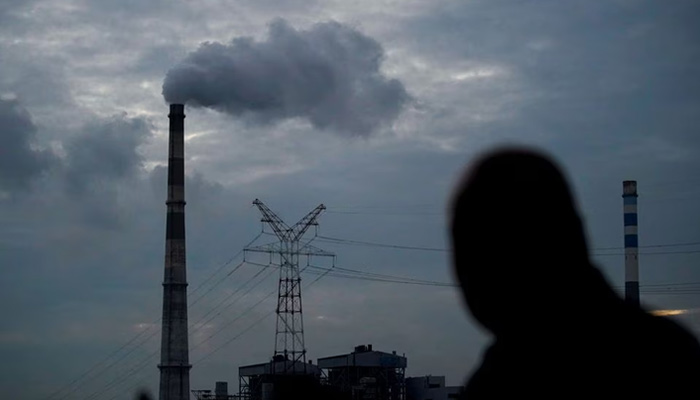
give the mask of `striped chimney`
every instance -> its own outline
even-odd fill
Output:
[[[162,338],[161,345],[160,379],[159,400],[190,400],[189,370],[188,337],[186,259],[185,220],[184,162],[184,121],[185,117],[183,104],[171,104],[169,116],[170,121],[169,142],[167,205],[166,236],[163,294]]]
[[[638,240],[637,185],[637,181],[623,181],[623,188],[624,235],[625,261],[625,300],[630,304],[637,306],[640,304],[639,295],[638,251]]]

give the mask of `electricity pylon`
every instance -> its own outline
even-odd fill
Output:
[[[263,203],[257,199],[252,203],[257,206],[262,215],[261,221],[268,224],[276,235],[279,242],[245,248],[246,251],[269,253],[271,258],[278,256],[279,260],[280,273],[278,287],[277,313],[275,347],[273,360],[288,360],[292,363],[283,363],[292,367],[295,372],[300,372],[295,365],[306,365],[306,351],[304,339],[303,316],[301,289],[301,280],[299,266],[299,257],[304,255],[308,257],[315,256],[334,257],[334,254],[325,251],[309,244],[313,239],[301,244],[304,235],[311,226],[318,226],[317,218],[326,207],[322,204],[318,206],[294,225],[290,227]],[[272,371],[275,373],[288,371]]]

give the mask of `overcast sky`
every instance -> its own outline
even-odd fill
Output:
[[[461,170],[482,151],[506,142],[536,146],[555,156],[570,177],[586,226],[594,261],[616,288],[624,284],[621,181],[634,178],[639,182],[640,246],[640,265],[642,300],[649,308],[687,310],[680,319],[699,334],[700,285],[684,285],[700,282],[700,134],[700,5],[695,1],[402,1],[216,1],[0,0],[0,305],[0,387],[3,399],[42,399],[62,388],[55,399],[127,399],[137,385],[157,392],[159,339],[164,246],[168,109],[167,101],[186,101],[187,239],[190,300],[201,298],[190,310],[191,333],[192,389],[212,389],[216,380],[227,380],[235,391],[238,366],[269,360],[274,348],[274,317],[259,320],[275,308],[273,297],[250,309],[276,287],[274,272],[234,305],[206,314],[261,269],[249,264],[226,276],[242,260],[239,256],[207,279],[261,232],[260,215],[251,202],[258,197],[291,225],[322,202],[329,208],[320,217],[319,235],[366,242],[441,249],[446,248],[445,206],[451,189]],[[310,359],[344,353],[360,343],[408,355],[407,375],[446,375],[448,384],[459,384],[477,363],[488,338],[468,317],[455,288],[354,280],[326,276],[303,292],[307,351]],[[318,242],[314,245],[337,254],[336,267],[442,282],[453,282],[446,252]],[[311,264],[328,268],[329,261],[318,258]],[[308,285],[317,275],[302,275]],[[273,240],[266,234],[255,243]]]

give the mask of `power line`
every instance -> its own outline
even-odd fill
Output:
[[[49,395],[48,399],[58,395],[59,393],[78,382],[86,376],[91,372],[106,362],[137,339],[151,328],[151,324],[149,327],[130,339],[130,340],[116,350],[111,353],[105,358],[87,370],[77,378],[67,385]],[[73,392],[69,392],[58,399],[62,399]]]
[[[642,292],[644,291],[640,292],[646,295],[662,295],[666,296],[677,295],[696,295],[700,294],[700,292],[672,292],[674,291],[667,292]]]
[[[126,358],[136,350],[142,346],[152,338],[159,333],[159,331],[155,331],[145,339],[137,345],[130,349],[127,353],[123,354],[120,358],[116,360],[108,366],[97,373],[86,382],[89,382],[104,374],[107,371],[113,367]],[[62,400],[65,396],[61,398]]]
[[[145,380],[145,375],[141,380],[137,381],[134,385],[132,385],[123,391],[120,391],[116,393],[111,397],[106,400],[113,400],[117,398],[120,394],[127,393],[131,393],[133,390],[142,385],[144,380]],[[154,370],[149,374],[146,376],[151,376],[157,372],[158,371]]]
[[[318,275],[323,271],[323,275],[328,274],[333,277],[345,278],[380,282],[432,286],[456,287],[460,285],[444,282],[433,281],[408,277],[404,277],[393,275],[381,274],[352,269],[333,266],[331,268],[315,266],[308,263],[299,273],[305,272],[308,268],[319,271],[307,271],[307,273]],[[280,268],[280,264],[260,264],[247,261],[249,263],[262,266],[272,266],[276,268]]]
[[[237,288],[237,289],[220,301],[217,305],[212,308],[201,317],[197,321],[190,326],[193,327],[198,324],[208,316],[215,311],[230,299],[242,290],[249,283],[253,281],[265,271],[268,266],[264,265],[262,269],[261,269],[250,278],[242,285]],[[250,288],[242,297],[244,296],[261,283],[268,276],[267,274],[264,278]],[[228,305],[223,308],[228,308],[231,304],[235,304],[236,300]],[[221,314],[220,312],[213,316],[215,317]],[[241,265],[249,262],[245,261],[240,264]],[[208,319],[205,324],[212,320]]]
[[[151,323],[146,330],[140,332],[125,343],[102,360],[91,367],[71,382],[48,396],[47,400],[51,399],[84,379],[99,368],[109,360],[114,357],[144,334],[155,326],[162,318],[158,318]],[[104,368],[82,383],[84,384],[88,382],[92,381],[116,365],[137,349],[142,346],[159,332],[155,331],[121,357]],[[202,288],[207,283],[234,260],[243,253],[243,248],[241,250],[222,264],[210,275],[188,294],[192,295]],[[239,265],[221,279],[220,279],[208,290],[203,294],[194,299],[188,306],[188,309],[192,307],[215,288],[228,277],[232,275],[241,266]],[[73,389],[63,395],[56,400],[61,400],[78,390],[81,386],[77,386]],[[256,241],[263,233],[259,233],[248,245]]]
[[[642,255],[652,256],[657,255],[663,255],[686,254],[695,254],[700,253],[700,250],[685,250],[683,251],[670,251],[648,252],[640,252],[637,254]],[[601,257],[610,256],[618,256],[625,255],[625,253],[607,253],[605,254],[601,253],[593,253],[592,256],[603,256]]]
[[[392,275],[382,274],[369,272],[353,269],[339,267],[335,267],[336,270],[368,276],[373,277],[393,279],[397,279],[410,281],[424,283],[441,283],[439,282],[432,281],[426,280],[413,278],[403,277]]]
[[[189,294],[191,295],[198,291],[202,287],[224,268],[230,264],[239,256],[243,253],[243,249],[240,249],[235,255],[231,257],[224,263],[213,273],[201,283],[193,290]],[[248,245],[255,242],[263,233],[259,233],[254,239],[250,241]]]
[[[244,293],[226,306],[216,314],[203,323],[198,327],[191,331],[190,334],[194,334],[200,330],[215,318],[220,315],[226,309],[227,309],[249,294],[254,289],[269,277],[274,270],[269,269],[267,274],[260,280],[252,286]],[[252,279],[253,279],[265,270],[270,265],[267,265],[256,274]],[[246,286],[243,284],[240,289]],[[233,293],[234,294],[238,292],[238,290]],[[231,297],[230,295],[227,299]],[[203,319],[201,317],[200,321]],[[230,324],[231,322],[227,323]]]
[[[449,252],[449,249],[428,247],[410,246],[392,244],[388,244],[372,242],[353,240],[336,238],[318,235],[319,240],[324,242],[341,244],[362,245],[373,247],[377,247],[392,248],[406,250],[416,250],[438,252]]]
[[[402,284],[449,287],[458,287],[461,285],[444,282],[417,280],[413,278],[382,274],[374,274],[363,271],[337,267],[333,269],[315,266],[311,266],[311,268],[322,271],[332,277],[363,280],[379,282]],[[646,294],[700,294],[700,282],[671,282],[671,283],[639,285],[642,292]],[[344,274],[339,271],[350,271],[357,272],[357,274]],[[317,274],[320,272],[314,271],[308,273]],[[375,277],[370,275],[380,275],[380,277]],[[622,289],[616,286],[615,289]]]
[[[378,211],[372,212],[364,211],[327,211],[328,213],[335,214],[358,215],[370,215],[393,216],[422,216],[431,215],[429,216],[438,215],[444,215],[444,213],[436,211],[434,212],[427,211],[421,212],[408,212],[386,211]]]
[[[661,287],[668,286],[683,286],[696,285],[700,285],[700,282],[695,281],[697,282],[689,282],[675,283],[677,282],[668,283],[648,284],[647,284],[643,286],[650,287],[657,286]]]
[[[151,353],[147,356],[139,363],[125,374],[117,377],[111,381],[104,387],[90,394],[85,400],[91,400],[116,387],[141,370],[146,367],[148,362],[152,359],[158,354],[160,350],[155,350],[157,351]]]
[[[144,340],[106,368],[94,376],[89,380],[93,380],[114,366],[120,361],[124,359],[129,355],[142,346],[154,337],[159,333],[159,331],[155,331]],[[101,391],[98,391],[89,396],[98,395],[107,390],[109,387],[119,383],[123,381],[129,377],[132,374],[128,372],[126,376],[118,377],[107,385],[107,387]],[[221,282],[230,276],[242,266],[245,263],[243,262],[238,265],[224,277],[219,280],[214,286],[215,287]],[[190,325],[190,329],[195,329],[191,333],[195,332],[200,328],[194,328],[200,321],[210,313],[206,313],[204,317],[201,318],[196,322]],[[193,305],[199,300],[212,291],[209,290],[203,294],[196,299],[191,305]],[[146,358],[149,359],[156,355],[157,355],[158,350]],[[222,269],[220,268],[215,272],[217,273]],[[251,280],[258,276],[256,274]],[[226,263],[230,265],[230,260]],[[214,308],[215,310],[221,303]],[[214,317],[218,316],[220,314],[216,314]],[[232,294],[235,294],[239,291],[237,291]],[[226,301],[230,296],[225,299]],[[192,306],[188,306],[188,310],[189,308]],[[249,280],[246,284],[251,281]],[[207,321],[208,323],[211,319]],[[145,359],[142,363],[146,361]],[[242,287],[246,285],[244,284]]]
[[[678,242],[680,243],[661,244],[657,244],[645,245],[639,246],[639,248],[657,248],[678,247],[691,246],[700,245],[700,242]],[[594,251],[598,250],[600,251],[613,250],[620,250],[625,248],[621,247],[604,247],[590,248]]]
[[[337,244],[357,245],[362,246],[388,248],[407,250],[427,251],[434,252],[451,252],[451,249],[441,248],[416,246],[412,246],[393,244],[365,241],[346,239],[318,235],[318,240],[323,242]],[[674,247],[693,246],[700,245],[700,242],[684,242],[682,243],[656,244],[639,246],[639,248],[665,248]],[[643,252],[639,254],[651,255],[686,254],[700,253],[700,250],[680,250],[682,251],[648,252]],[[619,250],[623,250],[625,247],[601,247],[588,249],[592,252],[598,251]],[[612,253],[598,254],[594,253],[591,255],[602,256],[625,255],[621,252],[619,253]]]
[[[275,310],[272,310],[261,318],[257,320],[247,328],[212,351],[211,351],[193,363],[193,365],[198,364],[223,348],[238,338],[251,329],[256,325],[269,316],[275,313]],[[276,290],[273,290],[260,300],[237,317],[237,319],[244,316],[251,311],[260,304],[269,298],[276,293]],[[206,342],[211,339],[213,335],[196,345],[198,346]]]
[[[326,276],[350,279],[355,279],[388,283],[425,285],[430,286],[455,287],[459,285],[443,282],[429,281],[393,275],[373,273],[355,269],[336,267],[329,268],[312,265],[307,265],[301,272],[308,268],[313,269],[307,273],[319,275],[307,288]],[[688,286],[700,284],[700,282],[687,282],[683,283],[670,283],[642,285],[642,292],[651,295],[663,295],[699,294],[698,289],[690,288],[673,289],[672,286]],[[264,315],[242,331],[199,359],[195,363],[200,363],[249,331],[275,312],[271,312]],[[233,323],[249,313],[276,292],[272,291],[264,297],[202,341],[191,348],[196,348],[211,339]],[[144,363],[149,359],[155,356],[158,352],[154,352],[124,376],[112,381],[105,390],[126,380],[137,372],[145,367]],[[250,264],[262,266],[264,271],[266,267],[273,266],[279,269],[279,265],[271,264],[267,265],[245,261]],[[648,290],[643,288],[650,287]]]
[[[344,278],[380,282],[415,285],[433,286],[450,287],[455,287],[460,286],[455,284],[443,282],[431,281],[416,280],[412,278],[393,277],[388,275],[384,277],[378,277],[349,273],[341,271],[335,271],[330,268],[320,267],[312,265],[309,267],[319,271],[309,271],[309,273],[316,274],[324,273],[332,277]]]
[[[117,385],[126,381],[132,376],[147,366],[146,362],[156,356],[158,352],[152,353],[136,366],[124,375],[120,377],[118,377],[107,385],[103,390],[98,393],[98,395],[116,387]],[[221,346],[219,346],[216,350],[209,353],[192,364],[197,364],[233,341],[237,339],[251,329],[265,318],[272,313],[268,313],[260,319]],[[228,324],[241,318],[250,312],[264,301],[277,292],[273,290],[260,300],[244,311]],[[210,340],[222,330],[220,330],[211,335],[204,340],[192,347],[193,350],[204,343]]]
[[[276,310],[272,310],[265,314],[242,331],[215,349],[205,355],[192,364],[198,364],[211,356],[221,350],[229,344],[235,340],[236,340],[249,331],[265,319],[274,314]],[[271,292],[258,302],[244,312],[244,314],[248,312],[258,305],[271,296],[276,293],[276,290]],[[327,272],[322,274],[304,288],[306,290],[307,290],[325,276],[326,276]],[[302,269],[300,273],[312,266],[308,265]],[[199,344],[201,344],[211,339],[211,336],[208,338]],[[330,272],[333,269],[329,269]]]
[[[92,393],[86,400],[94,398],[117,387],[122,383],[128,381],[130,377],[134,375],[147,366],[147,362],[157,356],[159,349],[149,355],[127,372],[116,377],[105,386]],[[211,317],[204,323],[196,327],[202,320],[214,310],[219,307],[227,300],[244,288],[248,284],[254,280],[267,268],[263,268],[242,285],[233,293],[226,298],[196,322],[191,325],[187,335],[192,335],[198,331],[217,316],[220,315],[223,310]],[[224,309],[229,307],[250,293],[256,287],[266,279],[270,275],[268,274],[251,287],[239,297],[229,304],[224,307]],[[214,335],[211,335],[209,338],[195,345],[192,349],[211,339]],[[248,308],[244,313],[251,311]],[[257,302],[255,306],[261,303]],[[247,261],[243,263],[251,263]],[[156,331],[151,337],[157,333]],[[240,265],[236,267],[241,268]],[[263,267],[267,267],[265,264]]]
[[[222,331],[226,328],[249,312],[260,304],[265,300],[277,292],[276,289],[269,293],[256,303],[237,317],[222,326],[219,330],[212,334],[204,340],[193,347],[193,349],[210,340],[214,336]],[[272,266],[278,268],[282,267],[280,265],[271,263],[266,265],[248,261],[246,262],[254,265],[258,265],[263,267],[263,269]],[[319,280],[323,276],[321,276],[316,279],[310,284],[306,287],[307,289]],[[300,273],[304,272],[309,266],[307,266],[301,269]],[[197,363],[208,357],[208,355],[195,362]],[[223,347],[235,339],[232,339],[225,344],[219,347]],[[274,309],[273,311],[265,316],[265,317],[273,313],[274,313]],[[257,324],[259,322],[255,322],[253,326]],[[253,327],[252,326],[248,328],[248,330]],[[243,331],[241,335],[244,333]],[[219,350],[213,351],[215,352]]]
[[[314,266],[307,266],[316,270],[308,273],[319,275],[313,283],[326,276],[349,279],[354,279],[388,283],[431,286],[448,287],[456,287],[460,285],[443,282],[431,281],[413,278],[382,274],[338,267],[334,269]],[[157,319],[146,329],[140,332],[101,361],[94,365],[67,385],[50,395],[49,400],[84,379],[122,351],[151,329],[161,319]],[[336,238],[318,235],[319,240],[331,243],[358,245],[399,249],[440,252],[449,252],[447,249],[389,244]],[[658,289],[649,288],[641,292],[648,294],[696,294],[700,293],[698,289],[674,289],[668,287],[674,285],[691,285],[691,283],[674,283],[670,284],[642,285],[644,287],[656,286]],[[147,342],[159,332],[157,330],[131,349],[127,353],[104,368],[98,373],[89,378],[86,382],[92,381],[117,364]],[[191,303],[190,307],[205,297],[227,278],[234,273],[246,263],[253,265],[263,265],[244,260]],[[190,294],[194,294],[244,251],[241,250],[222,265],[212,274],[195,288]],[[685,242],[683,243],[657,244],[643,246],[639,248],[665,248],[700,245],[700,242]],[[686,250],[682,251],[654,252],[640,253],[645,255],[666,254],[683,254],[700,253],[700,250]],[[230,295],[202,317],[194,326],[240,290],[249,282],[263,272],[264,268],[252,278],[231,295]],[[235,301],[225,306],[226,309],[245,296],[270,275],[266,276]],[[592,248],[591,250],[619,250],[623,247]],[[75,388],[59,398],[59,400],[78,390]],[[263,231],[254,238],[249,244],[253,243],[265,232]],[[624,253],[610,254],[596,254],[600,256],[622,255]],[[211,318],[207,322],[221,314],[222,310]],[[221,329],[208,338],[220,333]]]
[[[90,394],[85,400],[90,400],[96,398],[101,395],[117,387],[122,383],[127,381],[129,378],[149,365],[148,362],[158,355],[160,349],[157,349],[149,354],[129,370],[124,372],[117,376],[106,384],[106,385]]]

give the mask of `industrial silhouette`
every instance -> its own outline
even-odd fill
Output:
[[[567,184],[559,169],[546,157],[529,150],[503,149],[486,155],[471,168],[457,188],[452,204],[451,229],[454,268],[463,291],[465,301],[474,318],[494,335],[494,340],[485,353],[481,364],[469,379],[463,399],[502,398],[518,393],[519,397],[598,397],[643,398],[658,396],[665,398],[697,397],[696,379],[700,374],[700,347],[694,337],[670,320],[652,316],[632,302],[626,302],[617,295],[589,260],[583,228]]]
[[[262,222],[269,224],[279,242],[245,247],[244,252],[261,252],[270,254],[270,266],[276,265],[280,270],[278,285],[277,318],[274,353],[269,361],[239,367],[239,394],[229,395],[227,382],[216,382],[216,390],[191,390],[192,394],[199,399],[231,400],[342,399],[405,400],[435,399],[452,397],[461,391],[461,387],[446,387],[444,377],[436,376],[405,378],[407,359],[394,351],[390,353],[374,350],[371,345],[356,346],[353,352],[319,359],[316,365],[306,358],[306,348],[304,337],[299,256],[336,257],[302,239],[311,226],[317,225],[317,218],[326,207],[321,204],[296,223],[290,227],[261,201],[256,199],[253,203],[262,213]],[[190,399],[188,330],[185,227],[184,122],[184,104],[170,104],[170,121],[165,270],[163,286],[163,306],[159,400],[185,400]],[[142,392],[137,395],[138,400],[150,400],[150,394]],[[327,268],[313,283],[332,270]],[[280,258],[278,265],[271,262],[274,257]]]
[[[318,226],[317,219],[326,207],[322,203],[295,224],[290,227],[261,201],[257,199],[252,203],[257,206],[263,217],[261,221],[267,223],[273,230],[279,242],[262,246],[248,247],[244,251],[260,252],[269,254],[271,258],[275,255],[279,257],[280,274],[278,284],[278,296],[276,312],[277,316],[274,358],[284,362],[272,364],[272,373],[306,373],[308,366],[306,362],[306,350],[304,337],[301,280],[299,268],[299,256],[328,256],[333,257],[333,255],[308,244],[299,243],[304,235],[311,226]]]
[[[188,337],[186,259],[185,221],[184,124],[184,104],[171,104],[169,117],[170,121],[169,144],[166,236],[163,293],[162,337],[161,344],[160,381],[159,400],[186,400],[190,399],[189,371],[191,367],[189,363]]]
[[[623,181],[623,210],[625,261],[625,300],[633,306],[639,306],[640,302],[639,295],[638,248],[638,232],[637,197],[637,181]]]
[[[279,241],[245,248],[244,252],[270,253],[270,265],[280,269],[274,354],[267,362],[239,367],[239,394],[229,395],[227,382],[216,382],[216,390],[192,390],[195,397],[202,400],[347,399],[406,400],[494,397],[504,397],[517,387],[522,394],[530,392],[546,397],[567,395],[574,387],[577,394],[596,395],[605,393],[628,396],[639,393],[679,394],[691,389],[690,384],[700,372],[700,347],[694,338],[673,322],[646,314],[638,305],[636,182],[627,181],[623,184],[627,302],[620,299],[589,260],[583,228],[565,180],[555,165],[545,157],[526,150],[502,150],[483,157],[459,185],[453,202],[452,217],[453,261],[467,304],[476,320],[493,333],[495,340],[466,388],[445,386],[444,376],[406,377],[407,356],[375,350],[371,345],[357,345],[352,353],[319,358],[316,364],[307,359],[302,316],[300,256],[335,256],[301,240],[325,208],[321,204],[290,228],[260,200],[253,201]],[[165,266],[159,400],[185,400],[190,398],[185,237],[184,154],[184,104],[171,104]],[[140,393],[139,400],[150,399],[150,394]]]
[[[334,257],[334,255],[315,247],[308,242],[301,242],[309,227],[318,225],[317,219],[326,208],[322,203],[291,227],[287,224],[261,201],[257,199],[252,203],[257,206],[262,215],[261,221],[270,225],[277,238],[278,242],[257,246],[247,246],[245,252],[269,253],[270,260],[277,256],[280,273],[278,284],[278,293],[276,311],[277,318],[276,325],[274,354],[268,362],[239,367],[239,383],[240,397],[251,400],[274,398],[285,399],[295,396],[308,398],[316,396],[321,388],[320,382],[321,368],[307,361],[304,334],[301,277],[299,266],[299,256],[323,256]]]

